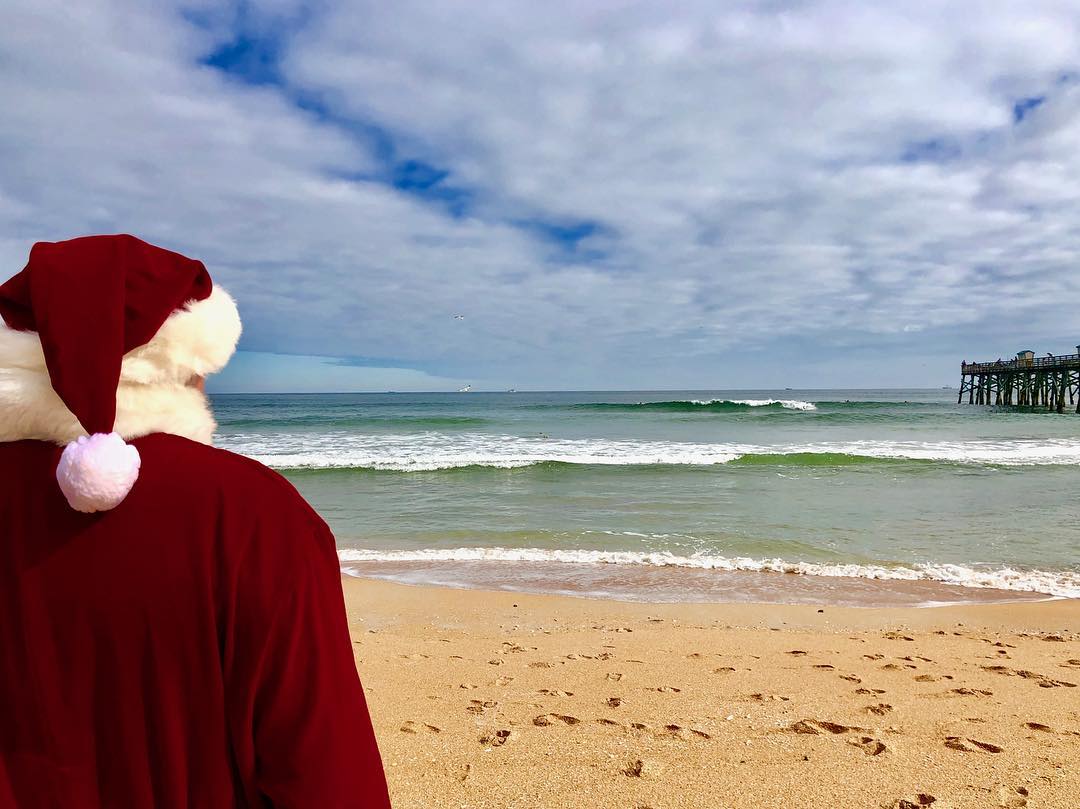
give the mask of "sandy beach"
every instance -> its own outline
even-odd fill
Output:
[[[624,809],[783,807],[1077,807],[1080,803],[1080,602],[1074,600],[916,609],[880,609],[732,604],[649,604],[409,586],[345,577],[343,583],[355,651],[380,743],[395,807],[617,807]]]

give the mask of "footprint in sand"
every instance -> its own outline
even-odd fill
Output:
[[[992,696],[993,692],[988,690],[972,688],[970,687],[960,687],[949,690],[951,691],[947,692],[963,696]]]
[[[883,716],[894,710],[892,705],[884,703],[877,703],[879,704],[866,706],[864,710],[872,714],[879,716]]]
[[[621,723],[611,719],[605,718],[599,718],[595,720],[596,723],[608,726],[613,726],[622,727]]]
[[[499,653],[503,654],[520,653],[532,650],[536,650],[536,647],[525,647],[512,642],[503,642],[502,647]]]
[[[640,778],[646,776],[646,763],[640,759],[636,759],[627,763],[622,769],[621,772],[628,777]]]
[[[735,672],[736,668],[728,666],[723,667],[718,667],[713,669],[713,673],[730,673]]]
[[[622,699],[618,697],[610,697],[604,702],[608,707],[615,708],[619,707],[622,703]]]
[[[1044,688],[1050,688],[1061,687],[1074,688],[1077,684],[1066,681],[1055,680],[1044,675],[1032,671],[1015,669],[1000,665],[994,665],[992,666],[981,666],[983,670],[1008,676],[1016,676],[1035,681],[1038,686]]]
[[[567,697],[573,697],[573,692],[564,691],[556,689],[540,689],[537,693],[550,696]]]
[[[1080,668],[1080,659],[1069,659],[1058,665],[1061,667],[1074,668]]]
[[[1027,798],[1030,794],[1028,789],[1022,786],[1012,789],[1002,786],[998,788],[999,805],[1005,809],[1022,809],[1028,806]]]
[[[463,683],[459,685],[459,689],[469,689],[469,690],[478,688],[479,686],[475,684],[469,683]]]
[[[533,718],[533,725],[540,727],[544,727],[554,725],[557,721],[569,725],[577,725],[581,720],[572,716],[551,713],[539,716]]]
[[[890,805],[890,809],[922,809],[935,803],[937,799],[932,795],[924,793],[920,793],[913,800],[905,799],[898,799],[895,803]]]
[[[699,730],[696,728],[685,728],[690,731],[690,735],[698,738],[699,739],[711,739],[714,738],[703,730]],[[666,729],[678,728],[678,725],[669,725]],[[684,728],[679,728],[676,732],[680,732]]]
[[[867,729],[855,726],[848,726],[838,723],[821,720],[806,719],[797,721],[791,725],[791,729],[794,733],[813,735],[820,735],[823,731],[836,735],[846,734],[850,732],[859,733],[865,733]],[[869,736],[862,735],[855,739],[848,739],[849,743],[859,748],[868,755],[875,756],[885,753],[887,749],[884,743],[879,740]]]
[[[790,698],[786,696],[758,693],[749,694],[749,698],[760,702],[773,701],[790,701]]]
[[[501,676],[494,681],[494,684],[498,686],[506,686],[513,682],[514,677],[510,676]]]
[[[947,736],[944,743],[947,748],[963,752],[975,752],[978,750],[995,754],[1003,752],[1004,748],[987,742],[983,742],[969,738],[963,739],[959,737],[951,736]]]
[[[830,664],[816,664],[812,667],[816,669],[827,670],[833,670],[836,668]]]
[[[487,709],[496,707],[498,703],[492,700],[470,700],[470,705],[466,707],[466,711],[475,714],[481,714],[485,713]]]
[[[850,674],[845,674],[843,675],[839,675],[841,679],[858,684],[862,682],[861,678],[857,677],[856,675]]]
[[[903,634],[897,631],[888,631],[882,636],[886,639],[893,640],[914,641],[914,638]]]
[[[1025,722],[1024,727],[1033,730],[1043,732],[1053,733],[1051,726],[1036,722]]]
[[[694,736],[703,739],[711,739],[711,735],[703,731],[691,728],[684,728],[676,724],[667,724],[659,735],[683,739],[687,738],[684,731],[687,731]]]
[[[554,665],[549,662],[534,662],[529,664],[529,668],[550,668]]]
[[[786,653],[794,656],[804,656],[808,654],[808,652],[801,650],[791,650]]]
[[[943,679],[948,680],[954,679],[952,675],[940,675],[925,674],[914,677],[915,682],[936,682]]]
[[[468,778],[471,773],[471,764],[465,763],[454,767],[448,767],[448,770],[452,776],[462,783]]]
[[[858,688],[860,689],[855,689],[854,693],[862,695],[881,695],[887,692],[883,689]]]
[[[484,746],[496,747],[503,746],[509,739],[512,731],[504,729],[496,730],[492,733],[481,737],[479,741]]]
[[[851,739],[848,743],[859,748],[868,755],[873,756],[879,755],[887,751],[886,745],[881,741],[868,736],[863,736],[858,739]]]
[[[402,733],[417,734],[423,731],[431,733],[440,733],[442,728],[429,724],[407,720],[399,729]]]
[[[791,725],[791,730],[800,734],[818,735],[825,731],[834,734],[841,734],[854,731],[865,731],[866,729],[853,726],[847,726],[842,724],[821,720],[806,719],[797,721]]]
[[[604,679],[617,682],[622,680],[624,674],[620,673],[607,673]]]
[[[666,686],[661,687],[651,687],[646,690],[662,693],[681,693],[681,689],[676,687]]]
[[[861,656],[865,659],[873,661],[884,659],[884,654],[865,654]]]

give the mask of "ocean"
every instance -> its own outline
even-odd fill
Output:
[[[218,395],[211,398],[220,426],[217,445],[256,458],[286,475],[335,530],[344,572],[411,583],[557,593],[651,601],[751,601],[867,605],[932,604],[1019,598],[1080,597],[1080,416],[955,404],[956,390],[860,390],[437,393],[412,394]]]

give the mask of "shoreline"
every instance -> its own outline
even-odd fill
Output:
[[[1071,598],[1045,592],[948,583],[937,580],[818,574],[793,571],[702,569],[664,565],[448,559],[416,560],[349,560],[347,550],[342,554],[341,569],[343,575],[415,586],[576,597],[647,604],[685,603],[698,604],[801,604],[817,606],[880,608],[909,607],[925,608],[952,605],[1003,603],[1028,603]]]
[[[831,805],[861,807],[1074,807],[1080,778],[1080,599],[954,606],[931,609],[742,604],[648,604],[572,597],[411,586],[343,576],[348,622],[396,807],[650,807],[750,808]]]

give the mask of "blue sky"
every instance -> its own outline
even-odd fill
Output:
[[[959,360],[1004,356],[1021,347],[1060,353],[1080,343],[1080,29],[1071,3],[699,2],[341,2],[337,3],[86,0],[77,6],[48,0],[11,0],[1,35],[0,258],[14,274],[34,241],[122,230],[202,259],[239,300],[246,325],[241,354],[210,386],[224,390],[549,389],[928,386],[956,383]]]

